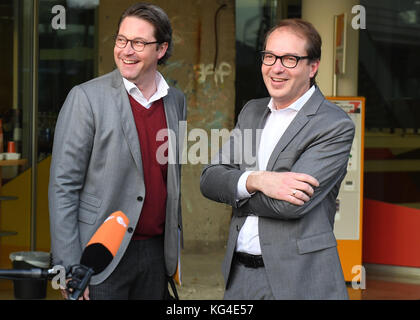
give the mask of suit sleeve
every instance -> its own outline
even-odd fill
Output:
[[[229,139],[212,159],[209,165],[204,166],[200,180],[200,189],[202,194],[209,199],[219,202],[227,204],[233,207],[238,207],[242,202],[237,200],[238,182],[241,176],[245,171],[240,168],[239,164],[243,161],[242,144],[237,142],[242,141],[241,125],[243,114],[249,104],[248,103],[239,114],[237,124],[230,134]]]
[[[54,263],[66,266],[79,263],[82,250],[80,242],[78,224],[79,194],[83,187],[86,172],[89,163],[95,131],[94,120],[89,100],[81,87],[75,86],[70,92],[61,110],[56,124],[50,172],[49,191],[49,201],[51,244],[53,259]]]
[[[248,201],[244,202],[241,211],[251,213],[260,216],[279,219],[299,219],[318,205],[327,197],[332,194],[335,198],[338,193],[340,185],[347,171],[347,165],[350,151],[354,136],[354,125],[351,119],[347,117],[341,117],[340,121],[330,121],[330,126],[325,128],[322,133],[314,137],[313,142],[307,147],[294,164],[290,171],[309,174],[317,179],[320,183],[319,187],[315,188],[314,193],[310,200],[301,206],[294,205],[286,201],[278,200],[269,197],[260,192],[255,193]]]

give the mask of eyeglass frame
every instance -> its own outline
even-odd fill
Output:
[[[290,54],[287,54],[282,56],[278,56],[271,52],[267,51],[260,51],[261,59],[262,63],[267,66],[272,66],[276,63],[279,58],[281,63],[285,68],[291,69],[296,68],[300,60],[306,59],[310,59],[313,57],[307,56],[298,56]],[[287,67],[289,66],[284,65],[283,60],[286,57],[292,57],[296,58],[296,65],[292,67]],[[274,56],[275,58],[274,62],[272,64],[268,64],[264,63],[264,55],[266,54],[270,54]]]
[[[159,41],[154,41],[150,42],[144,41],[139,38],[132,39],[128,39],[125,37],[121,35],[117,35],[114,37],[114,41],[115,45],[116,46],[121,49],[127,48],[126,47],[129,42],[130,42],[131,47],[134,51],[139,52],[143,52],[146,46],[152,44],[160,44],[163,42]],[[143,45],[143,46],[142,50],[136,50],[133,46],[133,41],[138,41],[142,43]],[[117,39],[120,38],[118,37],[123,38],[126,40],[126,44],[122,47],[121,48],[118,44],[117,46]]]

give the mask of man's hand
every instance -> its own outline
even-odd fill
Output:
[[[78,298],[80,299],[78,300],[90,300],[89,295],[89,287],[88,285],[84,292],[82,296]],[[68,293],[66,289],[60,289],[62,296],[65,300],[68,300],[69,298]],[[71,279],[67,279],[66,284],[69,280]]]
[[[313,177],[304,173],[284,172],[257,171],[249,174],[246,184],[247,189],[249,193],[253,193],[259,191],[263,193],[267,196],[279,200],[283,200],[296,205],[302,205],[310,199],[314,192],[313,187],[319,187],[319,182]]]

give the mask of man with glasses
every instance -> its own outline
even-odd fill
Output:
[[[184,139],[177,137],[172,141],[157,139],[157,133],[166,130],[179,135],[179,122],[186,120],[186,106],[184,94],[169,85],[157,70],[158,64],[164,63],[172,53],[172,29],[167,14],[160,8],[152,4],[137,3],[126,10],[121,16],[115,38],[114,57],[117,69],[110,73],[77,86],[71,90],[59,114],[54,141],[49,189],[50,221],[52,252],[55,264],[67,267],[79,263],[83,249],[92,236],[108,216],[115,211],[123,211],[130,221],[126,234],[116,256],[104,271],[92,277],[90,285],[84,294],[84,299],[163,299],[167,297],[168,280],[177,270],[181,232],[180,180],[180,165],[157,158],[157,150],[165,143],[171,146],[166,152],[177,154],[180,147],[177,142]]]
[[[204,168],[201,178],[201,192],[210,199],[231,205],[233,209],[226,254],[223,264],[223,272],[226,283],[225,299],[347,299],[348,297],[333,231],[337,195],[342,181],[346,173],[348,159],[354,135],[354,125],[345,112],[325,99],[315,82],[321,56],[321,38],[311,23],[298,19],[289,19],[282,21],[268,32],[262,53],[262,77],[271,97],[248,101],[239,115],[237,125],[230,138],[209,165]],[[256,159],[250,163],[243,159]]]

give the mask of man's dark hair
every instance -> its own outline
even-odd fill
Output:
[[[307,40],[306,43],[306,48],[307,54],[310,58],[308,63],[321,59],[321,50],[322,42],[321,37],[318,32],[312,24],[304,20],[296,18],[291,19],[287,19],[281,20],[278,24],[268,31],[265,38],[264,47],[264,51],[269,36],[272,32],[280,28],[286,27],[296,33],[300,36]],[[310,86],[316,84],[315,80],[317,73],[310,80]]]
[[[155,5],[148,3],[136,3],[125,10],[121,16],[118,23],[117,34],[118,34],[122,21],[127,17],[134,17],[145,20],[153,25],[155,30],[154,36],[159,43],[167,42],[168,46],[167,50],[165,54],[158,62],[158,64],[164,64],[171,55],[173,50],[172,35],[172,29],[169,18],[165,12],[159,7]]]

